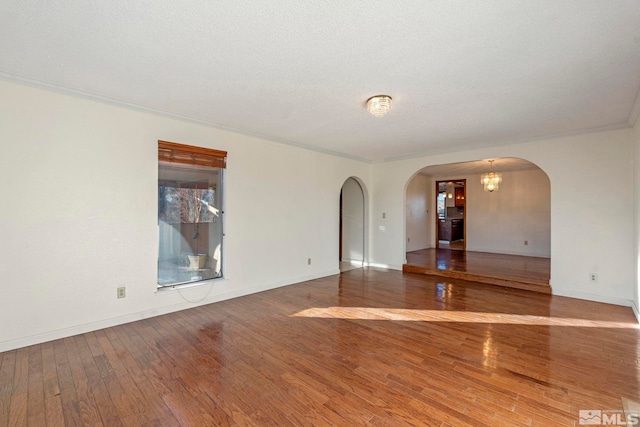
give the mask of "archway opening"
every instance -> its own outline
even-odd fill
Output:
[[[340,196],[340,224],[339,253],[340,271],[346,271],[357,268],[361,268],[364,264],[365,256],[365,197],[363,189],[359,182],[350,176],[344,183],[341,189]]]
[[[515,158],[497,158],[493,164],[494,169],[502,174],[502,183],[493,191],[485,191],[480,177],[491,170],[488,160],[427,166],[421,169],[408,181],[406,186],[405,249],[406,265],[416,267],[405,271],[444,274],[454,277],[545,292],[550,292],[551,203],[549,178],[543,170],[529,161]],[[456,204],[456,182],[465,182],[464,193],[458,192],[465,199]],[[442,226],[452,222],[458,224],[464,220],[464,226],[457,230],[446,231]],[[461,241],[465,243],[459,246],[463,251],[445,250]],[[419,215],[415,209],[423,205],[423,214]],[[441,202],[449,201],[449,193],[452,197],[450,205]],[[486,277],[497,277],[501,280],[490,280]],[[510,271],[518,264],[521,268]]]

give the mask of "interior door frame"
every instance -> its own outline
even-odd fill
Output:
[[[466,236],[467,226],[467,196],[466,192],[467,184],[467,179],[449,179],[445,180],[435,180],[435,207],[434,211],[435,223],[435,248],[439,250],[439,219],[437,205],[438,201],[439,189],[439,184],[443,183],[445,184],[450,182],[457,183],[461,183],[464,189],[464,196],[465,202],[463,206],[463,216],[464,220],[463,225],[463,246],[462,250],[466,252],[466,246],[467,240]],[[445,212],[446,210],[446,199],[445,201]]]
[[[339,206],[339,262],[342,262],[343,242],[342,243],[343,233],[343,190],[342,187],[340,191]],[[343,186],[344,188],[344,183]]]

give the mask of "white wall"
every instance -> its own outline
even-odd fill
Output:
[[[428,207],[432,205],[431,200],[435,198],[434,191],[434,180],[425,175],[417,174],[409,183],[406,190],[406,235],[407,239],[406,248],[407,251],[413,251],[433,247],[433,240],[431,222],[435,221],[429,213],[436,211]]]
[[[473,251],[543,257],[550,257],[551,236],[550,223],[550,184],[547,175],[540,169],[514,172],[503,172],[503,181],[496,192],[485,192],[480,181],[480,175],[437,176],[434,180],[466,179],[466,214],[465,218],[466,236],[466,250]],[[435,214],[430,216],[430,221],[435,221]],[[529,245],[523,244],[526,239]]]
[[[3,290],[0,313],[0,351],[193,306],[182,297],[202,304],[338,272],[339,196],[342,185],[350,175],[369,183],[370,165],[179,120],[15,84],[0,82],[0,145],[0,176],[3,186],[0,214],[0,275]],[[180,291],[156,292],[157,245],[157,143],[159,139],[229,151],[226,175],[225,242],[225,280]],[[116,299],[116,287],[127,286],[127,298]]]
[[[371,200],[367,262],[401,269],[405,251],[406,186],[410,178],[425,166],[498,157],[521,157],[538,165],[548,174],[551,184],[551,281],[553,293],[624,304],[636,298],[634,215],[634,137],[631,129],[594,133],[431,156],[371,165],[284,145],[254,137],[12,83],[0,82],[0,145],[0,179],[4,184],[0,214],[0,274],[3,290],[0,313],[0,351],[301,281],[338,272],[338,216],[340,188],[351,175],[363,182]],[[226,253],[225,280],[176,292],[156,292],[157,234],[157,139],[226,150],[229,154],[226,178]],[[127,298],[116,299],[116,287],[127,286]],[[589,272],[599,273],[598,283],[588,282]]]
[[[633,285],[635,281],[634,262],[634,204],[633,187],[634,169],[633,160],[634,150],[632,130],[628,129],[599,132],[436,155],[376,164],[372,166],[373,188],[371,215],[372,219],[372,250],[370,257],[373,263],[400,269],[404,259],[405,246],[404,233],[404,189],[411,176],[424,167],[434,165],[501,157],[514,157],[526,159],[543,169],[549,177],[551,189],[551,285],[555,294],[629,305],[634,297]],[[589,272],[598,273],[598,282],[589,282]],[[381,219],[380,212],[386,212],[386,219]]]
[[[548,176],[541,170],[529,170],[531,171],[509,172],[503,173],[503,180],[496,192],[485,192],[480,181],[480,174],[467,179],[467,213],[465,221],[467,225],[467,250],[475,251],[543,257],[550,257],[551,236],[550,223],[550,186]],[[529,245],[524,244],[525,239]]]
[[[342,188],[342,260],[347,262],[351,261],[363,263],[364,259],[364,239],[365,231],[364,226],[365,222],[364,195],[363,191],[359,183],[354,178],[349,178],[345,182]]]

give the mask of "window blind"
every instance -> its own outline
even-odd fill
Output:
[[[199,147],[158,140],[158,155],[159,161],[164,162],[177,163],[222,168],[226,168],[226,162],[227,152],[218,150]]]

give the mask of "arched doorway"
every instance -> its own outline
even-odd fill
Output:
[[[357,180],[353,178],[348,178],[344,183],[341,189],[340,198],[340,227],[339,250],[340,271],[346,271],[363,266],[365,257],[365,200],[363,188]]]
[[[427,166],[419,170],[408,181],[405,190],[406,207],[405,230],[406,235],[405,252],[406,265],[418,267],[407,271],[438,275],[453,274],[457,277],[497,284],[550,293],[551,199],[549,176],[541,169],[527,160],[515,158],[496,158],[493,165],[504,177],[498,188],[492,189],[483,188],[481,176],[491,170],[491,165],[487,160]],[[452,251],[451,245],[461,241],[463,251]],[[463,221],[464,225],[456,236],[453,226]],[[464,183],[464,192],[457,192],[456,182]],[[450,230],[438,227],[444,224],[452,224]],[[460,201],[456,204],[456,192],[460,194]],[[516,265],[522,265],[522,271],[517,271]],[[478,265],[478,269],[472,271],[472,266]]]

